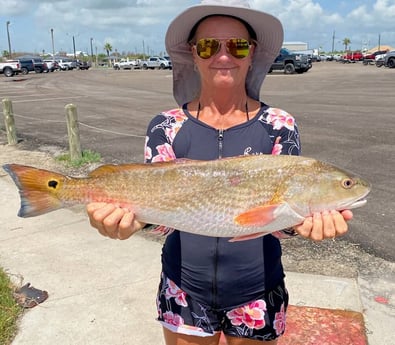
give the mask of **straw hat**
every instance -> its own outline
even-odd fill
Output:
[[[248,23],[255,31],[257,44],[252,61],[252,67],[248,73],[246,81],[246,86],[247,94],[254,99],[259,100],[259,94],[262,83],[272,63],[278,54],[283,42],[283,30],[281,22],[273,16],[267,13],[249,8],[248,0],[202,0],[200,4],[187,9],[176,17],[170,24],[167,31],[165,41],[167,52],[172,60],[173,70],[173,92],[175,100],[180,106],[192,100],[199,95],[200,89],[200,81],[198,72],[194,68],[194,63],[189,43],[187,41],[191,31],[195,24],[201,19],[207,16],[216,14],[233,16],[241,19]]]

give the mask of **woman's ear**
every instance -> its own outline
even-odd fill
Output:
[[[194,64],[196,65],[197,59],[196,49],[196,45],[191,45],[190,47],[193,59]]]
[[[251,59],[252,62],[253,56],[255,52],[256,45],[255,44],[251,44],[250,46],[250,50],[249,55]]]

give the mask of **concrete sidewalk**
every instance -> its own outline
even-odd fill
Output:
[[[104,238],[91,228],[82,209],[61,210],[35,218],[23,219],[16,216],[20,204],[16,188],[8,176],[2,175],[0,182],[1,229],[0,234],[0,264],[11,276],[14,282],[22,284],[29,282],[36,288],[48,291],[49,297],[45,302],[27,311],[23,317],[13,345],[127,345],[163,345],[161,326],[155,320],[156,312],[155,303],[156,291],[159,280],[161,243],[139,235],[125,241],[117,241]],[[395,345],[394,333],[395,317],[394,299],[395,283],[393,275],[371,281],[369,277],[352,279],[287,272],[287,286],[290,293],[292,305],[357,311],[363,313],[369,345]]]

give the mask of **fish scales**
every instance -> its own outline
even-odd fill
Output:
[[[21,204],[19,215],[23,217],[36,216],[67,205],[97,201],[111,202],[123,207],[128,207],[135,213],[138,220],[203,235],[225,237],[237,237],[257,234],[261,235],[301,223],[305,217],[315,212],[332,209],[343,209],[361,206],[365,202],[359,202],[369,193],[370,187],[368,182],[353,174],[326,163],[311,158],[296,156],[253,155],[228,158],[211,161],[178,160],[171,162],[144,164],[105,165],[93,171],[85,178],[74,178],[38,169],[11,164],[3,166],[14,180],[20,190]],[[42,194],[42,200],[36,196]]]

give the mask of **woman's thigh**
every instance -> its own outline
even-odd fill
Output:
[[[226,336],[226,343],[220,342],[220,333],[216,333],[216,334],[210,337],[203,337],[187,335],[175,333],[163,327],[164,336],[166,345],[277,345],[278,340],[268,341],[261,341],[243,338],[232,337]]]
[[[166,345],[218,345],[220,337],[220,333],[215,333],[213,336],[203,337],[181,334],[173,332],[163,327],[164,336]]]

